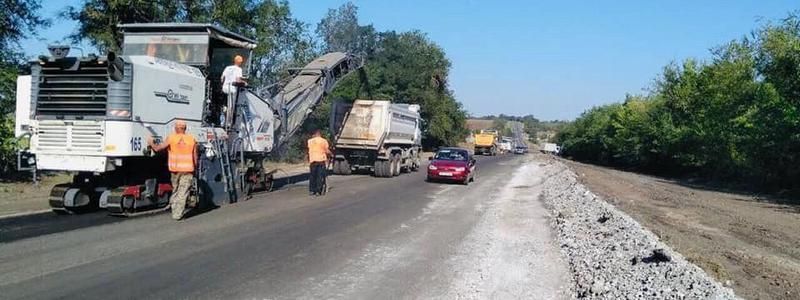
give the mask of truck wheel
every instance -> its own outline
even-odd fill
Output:
[[[335,160],[333,163],[332,173],[338,175],[340,175],[340,164],[341,164],[339,160]]]
[[[339,170],[341,175],[348,175],[352,174],[352,170],[350,165],[348,161],[346,160],[342,160],[344,161],[340,161],[340,168]]]
[[[388,161],[383,161],[383,174],[385,178],[389,178],[393,176],[393,164],[391,160],[386,160]]]
[[[374,178],[375,177],[381,177],[381,162],[378,160],[376,160],[374,164],[373,171]]]
[[[378,160],[377,160],[374,165],[374,176],[377,177],[387,177],[388,170],[388,161]]]
[[[396,176],[400,175],[401,171],[401,165],[400,156],[397,154],[395,154],[392,158],[391,163],[392,161],[392,171],[391,176]]]

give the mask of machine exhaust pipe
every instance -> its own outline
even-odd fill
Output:
[[[114,52],[109,52],[107,56],[108,62],[108,66],[107,70],[110,78],[115,81],[122,81],[124,77],[124,62],[122,58],[117,56]]]

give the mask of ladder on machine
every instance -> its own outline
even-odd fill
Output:
[[[230,155],[231,155],[227,146],[227,141],[218,139],[214,141],[215,150],[218,154],[220,159],[220,165],[222,173],[222,178],[225,185],[225,191],[228,195],[229,203],[237,202],[238,196],[234,175],[232,173]]]

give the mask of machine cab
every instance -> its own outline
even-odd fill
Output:
[[[210,100],[204,118],[204,123],[217,125],[219,112],[225,101],[220,78],[225,67],[231,65],[235,56],[239,55],[244,58],[243,73],[248,75],[252,50],[257,46],[254,40],[229,31],[216,25],[191,23],[148,23],[146,24],[124,24],[120,26],[124,35],[122,50],[124,56],[150,56],[198,68],[204,75],[210,88],[206,97]]]

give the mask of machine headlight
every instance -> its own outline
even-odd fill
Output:
[[[453,169],[455,170],[453,171],[458,172],[464,172],[465,170],[465,168],[463,167],[458,167]]]
[[[438,168],[434,165],[429,165],[428,169],[431,170],[437,170]]]

